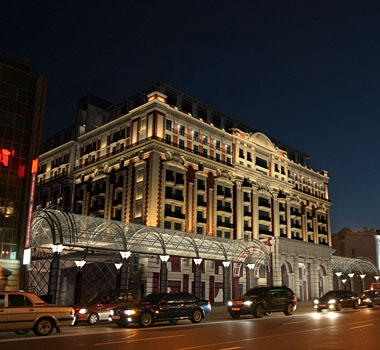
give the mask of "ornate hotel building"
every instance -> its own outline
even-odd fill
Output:
[[[80,214],[188,232],[198,235],[216,236],[223,240],[263,241],[266,245],[271,257],[271,266],[255,266],[254,280],[250,279],[248,269],[234,270],[232,293],[234,297],[253,285],[289,285],[301,300],[309,300],[320,295],[332,287],[331,256],[333,251],[331,247],[329,181],[327,170],[319,172],[308,167],[308,156],[162,83],[157,84],[116,105],[90,95],[79,102],[76,125],[56,135],[45,144],[40,157],[36,201],[38,209],[56,205],[61,206]],[[222,301],[223,274],[221,261],[202,261],[202,294],[212,301]],[[187,258],[171,257],[169,261],[168,287],[191,291],[192,267]],[[141,295],[156,290],[159,265],[156,258],[140,255],[135,257],[135,263],[143,267],[139,282]]]

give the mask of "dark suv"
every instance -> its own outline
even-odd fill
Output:
[[[236,298],[228,302],[228,311],[232,318],[237,318],[241,315],[251,314],[256,318],[261,318],[264,314],[268,314],[272,312],[281,311],[286,315],[292,315],[296,308],[297,304],[297,298],[291,289],[285,286],[279,287],[259,287],[253,288],[247,291],[244,296]]]
[[[320,298],[314,300],[314,308],[320,313],[323,309],[340,311],[343,308],[347,307],[351,307],[357,309],[359,306],[360,301],[358,296],[354,294],[350,291],[337,290],[333,290],[328,292]]]
[[[211,304],[206,300],[200,299],[187,292],[176,292],[170,293],[161,292],[149,294],[137,304],[116,308],[110,311],[109,319],[121,327],[125,327],[130,323],[137,323],[143,327],[149,327],[153,322],[168,321],[174,324],[177,320],[184,319],[189,319],[194,323],[200,322],[211,310]]]

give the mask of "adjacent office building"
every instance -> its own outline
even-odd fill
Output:
[[[38,158],[46,101],[47,79],[41,76],[34,75],[30,66],[25,63],[0,55],[0,289],[12,290],[25,288],[25,283],[22,262],[24,248],[29,245],[29,227],[32,210],[34,191],[38,167]]]
[[[51,138],[44,144],[40,159],[36,200],[38,209],[57,205],[79,214],[129,222],[233,240],[249,241],[259,239],[267,245],[272,259],[271,266],[265,268],[257,266],[254,272],[254,285],[285,284],[291,287],[302,300],[310,300],[331,288],[331,248],[329,178],[327,171],[315,171],[310,167],[307,155],[165,84],[158,83],[117,104],[92,96],[79,100],[76,124]],[[202,278],[202,294],[211,301],[218,300],[223,283],[221,262],[206,261]],[[171,256],[168,281],[170,289],[191,290],[191,268],[185,258]],[[145,294],[156,290],[159,265],[153,257],[140,255],[138,259],[144,268],[141,283]],[[246,271],[234,271],[234,294],[242,294],[248,286]]]

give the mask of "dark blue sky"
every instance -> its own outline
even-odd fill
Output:
[[[74,122],[78,99],[91,93],[116,103],[156,81],[163,81],[206,103],[312,156],[310,165],[317,170],[327,169],[331,177],[330,195],[334,204],[332,208],[332,231],[336,232],[345,226],[356,230],[366,226],[379,227],[379,184],[380,164],[379,160],[380,54],[380,3],[376,1],[268,1],[139,1],[111,2],[79,1],[71,2],[15,2],[2,3],[0,14],[0,51],[9,56],[25,60],[32,65],[34,72],[49,78],[47,109],[44,134],[49,135]]]

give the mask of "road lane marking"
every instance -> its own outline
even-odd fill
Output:
[[[348,328],[351,329],[356,329],[366,327],[373,326],[373,324],[369,324],[365,325],[359,326]]]
[[[106,345],[122,343],[130,342],[128,343],[135,342],[144,341],[155,340],[171,338],[178,337],[182,337],[186,335],[182,334],[179,334],[181,335],[164,336],[160,337],[156,337],[139,339],[130,339],[118,341],[105,342],[101,343],[97,343],[93,344],[95,346]]]
[[[283,325],[298,324],[299,323],[310,322],[307,320],[303,321],[298,321],[283,323]]]
[[[251,338],[242,339],[217,343],[209,344],[204,344],[197,346],[178,348],[174,349],[177,350],[188,350],[200,348],[202,349],[208,347],[238,343],[251,341],[265,339],[273,338],[292,335],[305,333],[317,331],[322,331],[328,329],[336,328],[349,325],[350,324],[355,324],[359,323],[368,322],[368,320],[366,321],[362,321],[356,322],[340,325],[321,328],[316,328],[307,330],[303,330],[294,332],[289,332],[271,335],[266,336],[262,336]],[[371,320],[376,320],[380,319],[380,318],[375,318]]]

